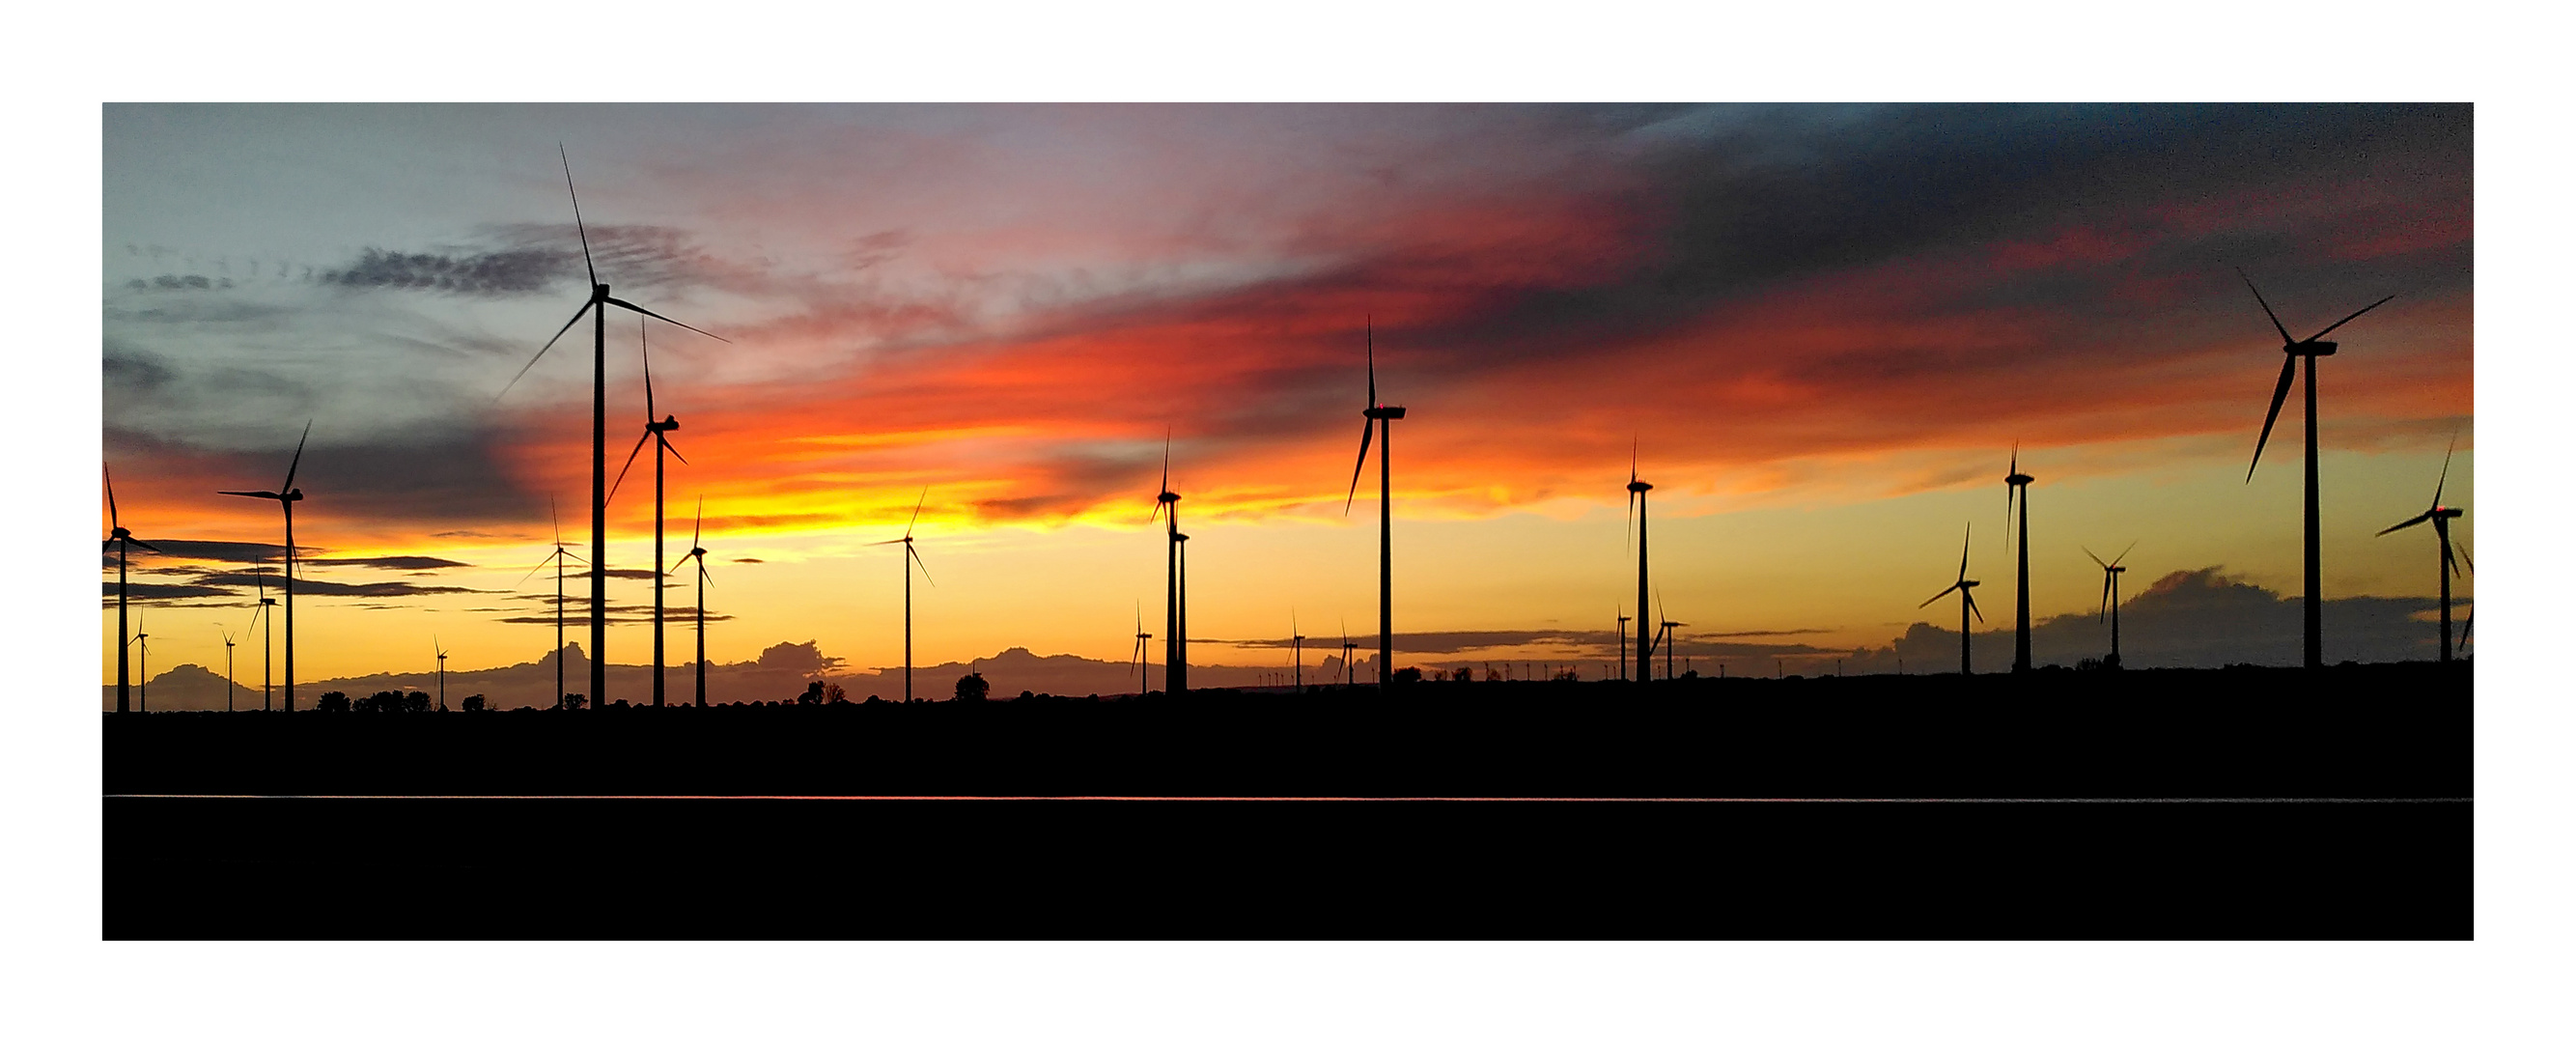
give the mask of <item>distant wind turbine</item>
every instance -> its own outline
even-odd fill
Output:
[[[1672,667],[1673,651],[1675,632],[1679,627],[1688,624],[1670,620],[1665,615],[1663,603],[1658,590],[1656,600],[1660,632],[1658,640],[1663,647],[1666,663],[1666,680],[1673,680],[1677,678]]]
[[[263,646],[263,713],[272,710],[271,671],[271,655],[273,651],[274,620],[270,610],[278,604],[277,600],[266,596],[264,585],[265,561],[255,561],[254,578],[258,596],[250,626],[260,629]]]
[[[2097,622],[2106,612],[2111,630],[2110,652],[2104,663],[2105,668],[2118,669],[2121,662],[2118,613],[2120,602],[2118,591],[2119,577],[2128,570],[2120,563],[2135,545],[2135,541],[2109,562],[2105,562],[2086,548],[2085,553],[2104,569],[2105,577],[2101,607],[2097,612]]]
[[[445,711],[447,707],[444,697],[444,683],[445,663],[449,655],[433,636],[433,646],[437,664],[437,706],[440,711]]]
[[[283,690],[283,710],[292,713],[295,707],[295,641],[293,583],[295,572],[295,548],[292,520],[293,504],[304,499],[304,494],[294,484],[295,473],[300,465],[300,455],[308,438],[311,425],[309,420],[279,491],[218,491],[222,495],[270,499],[280,503],[284,517],[285,539],[282,575],[286,624]]]
[[[235,711],[234,656],[235,643],[229,632],[220,629],[220,624],[213,624],[218,625],[226,653],[227,713]]]
[[[136,646],[139,659],[141,682],[138,686],[138,712],[148,713],[148,633],[141,632],[140,609],[135,612],[135,624],[137,631],[130,643]]]
[[[1970,655],[1970,614],[1974,613],[1978,622],[1982,622],[1982,613],[1976,607],[1971,590],[1981,582],[1966,578],[1968,562],[1968,544],[1963,536],[1962,556],[1958,577],[1954,584],[1928,599],[1917,608],[1926,607],[1955,591],[1962,596],[1962,675],[1969,675],[1973,673]],[[1972,522],[1968,529],[1972,535]]]
[[[2004,480],[2008,487],[2006,540],[2013,541],[2014,501],[2018,495],[2020,510],[2019,519],[2015,656],[2013,672],[2026,673],[2032,668],[2031,644],[2029,556],[2027,547],[2028,529],[2028,486],[2036,479],[2018,470],[2017,442],[2013,449],[2007,476]]]
[[[1373,345],[1373,317],[1364,323],[1368,373],[1368,406],[1364,411],[1363,438],[1346,502],[1346,517],[1355,498],[1357,484],[1367,459],[1373,422],[1378,435],[1381,470],[1381,539],[1379,598],[1379,651],[1378,678],[1382,687],[1392,677],[1391,558],[1391,422],[1406,417],[1406,407],[1385,405],[1380,402],[1374,376]]]
[[[926,485],[917,500],[915,510],[907,524],[905,535],[899,538],[876,542],[870,545],[901,544],[904,597],[904,673],[905,679],[904,702],[913,702],[913,635],[911,575],[917,566],[925,580],[935,585],[915,547],[913,532],[922,506],[926,501]]]
[[[2429,507],[2421,514],[2379,531],[2380,536],[2430,521],[2438,537],[2440,555],[2437,569],[2440,603],[2439,611],[2440,643],[2437,661],[2448,664],[2453,658],[2452,630],[2452,579],[2460,570],[2460,559],[2465,558],[2465,551],[2455,555],[2449,529],[2450,521],[2465,514],[2461,509],[2443,506],[2440,502],[2452,450],[2446,449],[2444,465]]]
[[[683,557],[682,565],[693,560],[697,565],[695,623],[695,683],[694,706],[703,710],[707,705],[706,671],[707,663],[704,635],[705,620],[704,609],[704,593],[709,580],[704,560],[706,551],[701,542],[703,515],[703,495],[698,500],[696,520],[693,524],[692,547]],[[671,570],[675,573],[679,565],[675,564]]]
[[[1182,496],[1170,488],[1169,476],[1170,437],[1168,429],[1162,475],[1153,515],[1149,515],[1149,523],[1157,517],[1166,521],[1167,545],[1166,692],[1172,695],[1182,694],[1187,688],[1186,636],[1186,591],[1182,560],[1182,547],[1186,538],[1177,528],[1177,505]]]
[[[1628,653],[1626,624],[1631,621],[1631,617],[1618,613],[1625,606],[1614,606],[1614,615],[1616,615],[1619,646],[1617,673],[1617,680],[1628,681]]]
[[[1136,608],[1136,625],[1138,629],[1134,636],[1136,641],[1131,664],[1131,672],[1138,676],[1140,697],[1145,696],[1150,682],[1145,660],[1149,640],[1153,635],[1142,630],[1141,611],[1141,601]]]
[[[131,686],[127,649],[131,642],[129,635],[127,578],[127,548],[138,547],[158,553],[157,548],[134,538],[130,531],[121,526],[113,493],[112,474],[103,462],[102,468],[111,516],[111,531],[102,548],[114,548],[118,555],[118,620],[119,624],[117,713],[128,712]]]
[[[562,155],[590,287],[590,297],[503,389],[502,396],[587,312],[594,318],[594,379],[591,511],[593,552],[590,564],[590,646],[588,650],[590,705],[601,710],[607,707],[605,679],[606,584],[605,517],[608,486],[605,465],[606,434],[605,311],[612,305],[725,342],[731,341],[609,295],[610,287],[600,281],[589,249],[566,154]]]
[[[2285,358],[2245,481],[2249,483],[2297,371],[2299,360],[2305,358],[2306,465],[2304,511],[2304,665],[2311,669],[2321,668],[2321,592],[2316,385],[2316,358],[2337,353],[2337,343],[2318,339],[2393,298],[2391,294],[2335,322],[2304,340],[2294,340],[2240,267],[2239,272],[2284,341]]]
[[[652,703],[657,709],[665,706],[665,585],[660,578],[667,574],[665,559],[665,468],[663,457],[666,453],[686,465],[687,461],[669,442],[667,434],[680,426],[674,415],[667,415],[657,421],[649,362],[649,343],[644,330],[650,325],[639,317],[639,343],[641,347],[646,409],[646,421],[643,432],[608,493],[611,500],[642,448],[649,442],[656,446],[654,508],[654,570],[652,626],[653,642]]]
[[[1355,676],[1351,667],[1357,646],[1350,640],[1345,622],[1342,628],[1342,668],[1344,675],[1346,689],[1355,687]]]
[[[1305,636],[1297,632],[1295,615],[1292,609],[1292,618],[1291,637],[1294,662],[1292,682],[1299,692],[1303,692],[1302,675],[1302,646]]]
[[[553,564],[558,574],[554,601],[556,618],[554,657],[557,661],[556,676],[556,708],[562,708],[566,692],[564,654],[564,561],[583,561],[567,549],[561,539],[559,510],[554,512],[555,540],[553,551],[536,565],[519,583],[523,584],[549,564]],[[550,511],[554,503],[550,497]]]

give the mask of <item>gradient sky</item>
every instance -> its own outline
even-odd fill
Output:
[[[1167,431],[1192,552],[1192,637],[1252,640],[1375,630],[1374,474],[1345,517],[1363,387],[1361,323],[1374,322],[1382,397],[1412,411],[1395,429],[1398,631],[1605,629],[1635,589],[1621,525],[1631,443],[1653,495],[1655,570],[1668,613],[1702,635],[1868,647],[1956,609],[1913,606],[1950,581],[1969,522],[1989,625],[2010,625],[2001,475],[2016,440],[2033,487],[2034,615],[2091,610],[2101,574],[2082,554],[2136,544],[2133,580],[2214,566],[2280,592],[2299,588],[2299,415],[2295,394],[2251,483],[2244,470],[2280,358],[2277,338],[2233,269],[2246,268],[2298,336],[2392,292],[2320,367],[2327,597],[2432,594],[2431,534],[2370,535],[2423,509],[2455,436],[2445,501],[2472,510],[2453,532],[2473,552],[2471,116],[2468,106],[106,106],[104,118],[104,447],[127,526],[174,553],[140,558],[155,665],[221,662],[219,631],[247,621],[246,543],[278,541],[276,509],[213,490],[273,487],[309,418],[297,542],[317,559],[297,602],[302,677],[426,668],[434,633],[459,670],[533,660],[552,644],[540,581],[517,584],[550,546],[549,499],[561,498],[568,541],[587,544],[588,325],[494,398],[581,301],[581,262],[555,146],[569,150],[602,277],[621,296],[731,339],[653,329],[657,398],[691,464],[670,466],[674,561],[705,497],[715,660],[807,639],[859,666],[901,662],[901,590],[892,538],[926,486],[919,537],[936,586],[915,585],[918,661],[965,660],[1010,646],[1125,660],[1138,611],[1161,630],[1162,540],[1146,523]],[[642,430],[636,324],[609,326],[612,468]],[[611,507],[611,568],[649,568],[651,488],[644,462]],[[646,661],[647,630],[619,625],[608,658]],[[623,619],[651,595],[634,577],[610,582]],[[1273,653],[1214,649],[1200,658],[1252,664]]]

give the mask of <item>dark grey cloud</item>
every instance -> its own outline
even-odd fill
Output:
[[[171,601],[210,598],[237,598],[239,593],[218,587],[195,584],[155,584],[130,581],[124,585],[128,601]],[[117,602],[119,584],[111,580],[102,582],[103,605],[111,607]]]
[[[428,595],[486,593],[472,588],[449,586],[426,586],[396,581],[353,584],[314,579],[298,575],[293,586],[298,596],[385,598]],[[273,575],[261,580],[246,572],[236,573],[211,573],[200,577],[199,584],[230,588],[229,594],[236,597],[262,584],[272,591],[280,587],[279,579]]]
[[[735,563],[750,564],[756,564],[765,563],[763,559],[753,558],[737,558],[729,560]]]
[[[315,567],[360,567],[399,571],[416,570],[413,574],[429,574],[429,570],[474,567],[467,563],[432,557],[418,556],[386,556],[361,558],[321,558],[299,559],[299,564]]]
[[[232,288],[234,284],[230,278],[210,278],[206,276],[191,274],[186,275],[164,274],[148,280],[140,278],[130,279],[126,284],[126,289],[137,292],[207,291]]]
[[[579,255],[558,250],[526,248],[464,253],[400,252],[369,248],[349,267],[319,274],[316,281],[349,288],[429,291],[470,296],[495,297],[541,293],[560,281],[579,277]]]
[[[351,444],[318,429],[298,466],[296,481],[308,498],[298,509],[299,549],[305,532],[328,538],[330,517],[395,518],[432,524],[544,518],[544,495],[518,487],[501,458],[501,432],[489,428],[421,423],[364,431],[367,441]],[[283,476],[295,449],[292,437],[277,449],[249,452],[178,447],[150,436],[123,432],[111,423],[107,437],[112,448],[130,434],[134,444],[187,458],[190,471],[204,475],[209,496],[219,489],[272,489]],[[274,505],[243,500],[241,517],[245,526],[275,525],[280,515]]]

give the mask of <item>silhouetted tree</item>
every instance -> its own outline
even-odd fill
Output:
[[[1472,668],[1462,666],[1456,668],[1449,673],[1448,679],[1457,682],[1467,682],[1473,680],[1473,672]]]
[[[990,684],[981,676],[980,672],[974,672],[959,678],[955,685],[954,695],[957,701],[983,703],[990,690]]]
[[[821,705],[825,700],[825,687],[824,682],[817,680],[810,682],[806,690],[797,696],[796,705]]]
[[[1422,681],[1423,673],[1419,667],[1405,667],[1394,671],[1390,679],[1393,683],[1400,684],[1416,683]]]
[[[485,695],[480,694],[474,694],[466,697],[461,701],[460,708],[462,712],[482,712],[488,708]]]
[[[563,695],[561,704],[564,709],[573,710],[582,709],[586,703],[586,698],[583,693],[569,692]]]
[[[317,710],[328,713],[344,713],[352,710],[350,698],[345,692],[331,691],[323,694],[316,706]]]
[[[415,691],[402,697],[402,711],[409,713],[424,713],[430,711],[430,698],[427,693]]]
[[[402,712],[403,696],[399,691],[380,691],[357,703],[353,709],[359,712],[365,712],[389,714]]]
[[[827,704],[837,704],[847,702],[846,693],[843,687],[836,682],[826,684],[824,688],[825,700]]]

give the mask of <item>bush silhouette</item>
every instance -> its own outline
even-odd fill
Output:
[[[460,709],[464,712],[480,712],[488,709],[485,695],[479,694],[474,694],[466,697],[460,702]]]
[[[1423,673],[1419,667],[1406,667],[1396,670],[1391,676],[1391,681],[1398,684],[1406,684],[1422,681]]]
[[[825,685],[821,680],[810,681],[805,691],[799,694],[795,701],[797,705],[821,705],[826,699]]]
[[[323,694],[315,706],[318,711],[329,713],[349,713],[352,707],[350,699],[345,692],[331,691]]]
[[[578,710],[583,708],[586,702],[586,698],[583,693],[569,692],[563,695],[561,702],[562,708],[572,710]]]
[[[415,691],[402,697],[401,708],[402,712],[411,713],[422,713],[430,711],[430,698],[427,693]]]
[[[959,678],[955,685],[954,693],[957,701],[964,702],[984,702],[990,690],[990,684],[981,675],[979,671]]]

